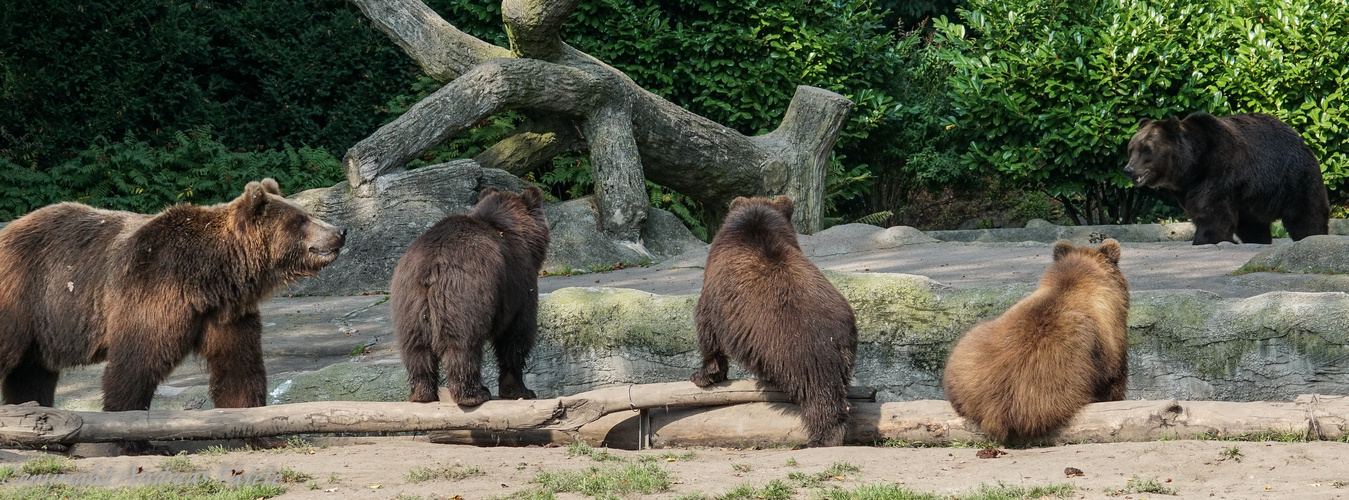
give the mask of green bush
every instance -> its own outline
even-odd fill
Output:
[[[1339,189],[1349,166],[1345,143],[1349,130],[1343,90],[1349,58],[1349,8],[1344,3],[1307,0],[1186,0],[1170,3],[1151,3],[1122,0],[973,0],[960,12],[964,25],[937,20],[935,41],[953,70],[950,93],[957,114],[946,125],[959,131],[969,143],[960,160],[971,168],[1003,175],[1024,185],[1037,186],[1062,202],[1077,223],[1131,222],[1157,212],[1156,191],[1134,189],[1120,170],[1127,161],[1126,145],[1140,118],[1161,118],[1204,110],[1219,115],[1240,112],[1267,112],[1280,117],[1301,132],[1321,160],[1328,186]]]
[[[230,200],[240,194],[246,182],[267,177],[275,178],[286,194],[334,184],[342,179],[339,161],[324,149],[284,145],[278,150],[239,152],[230,150],[215,138],[209,128],[201,127],[188,132],[177,132],[167,146],[161,147],[129,137],[120,142],[99,141],[71,158],[46,171],[20,166],[0,155],[0,220],[10,220],[36,208],[61,201],[78,201],[99,207],[148,213],[156,212],[171,204],[182,202],[207,204]]]
[[[96,141],[96,137],[129,138],[158,146],[174,141],[174,133],[208,125],[222,144],[247,150],[280,149],[287,143],[342,151],[374,130],[389,115],[383,106],[391,96],[409,87],[416,66],[385,35],[371,28],[360,11],[340,0],[239,0],[178,2],[163,0],[83,0],[78,2],[37,0],[5,3],[0,24],[0,140],[0,155],[23,167],[41,171],[53,168]]]

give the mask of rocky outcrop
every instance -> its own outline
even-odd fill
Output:
[[[382,175],[358,190],[352,190],[345,181],[328,188],[314,189],[295,194],[292,199],[327,222],[348,228],[348,239],[340,258],[320,272],[318,277],[299,281],[283,290],[281,295],[336,295],[386,291],[394,268],[409,244],[427,229],[446,216],[468,213],[476,202],[478,191],[490,186],[517,192],[527,186],[526,182],[502,170],[483,168],[471,159]],[[564,268],[584,269],[589,266],[661,260],[704,244],[692,235],[672,214],[656,209],[650,209],[640,242],[617,241],[603,235],[596,224],[592,200],[588,197],[562,203],[549,203],[545,208],[553,239],[544,268],[554,270]]]
[[[1333,235],[1317,235],[1307,237],[1302,240],[1282,245],[1277,245],[1251,258],[1243,269],[1252,271],[1269,271],[1298,273],[1349,274],[1349,236]]]

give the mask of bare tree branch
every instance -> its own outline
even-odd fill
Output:
[[[492,59],[514,57],[509,50],[484,42],[457,29],[420,1],[416,0],[352,0],[368,18],[372,20],[376,28],[385,33],[410,56],[414,59],[427,75],[441,82],[447,82],[458,77],[476,65]]]

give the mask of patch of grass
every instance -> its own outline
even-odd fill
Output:
[[[178,473],[184,473],[199,470],[201,467],[194,463],[184,450],[175,455],[175,456],[163,459],[158,465],[161,470]]]
[[[786,461],[785,466],[793,467],[797,467],[798,463],[797,461],[793,456]]]
[[[1219,456],[1221,460],[1232,460],[1238,462],[1240,462],[1242,458],[1242,454],[1239,447],[1234,445],[1234,446],[1225,449],[1220,452]]]
[[[708,496],[704,493],[700,491],[696,491],[687,493],[674,497],[674,500],[708,500]]]
[[[18,470],[12,466],[4,466],[0,468],[0,482],[8,481],[13,478],[19,474]]]
[[[540,277],[559,276],[570,276],[582,274],[585,274],[585,271],[574,269],[568,266],[564,266],[555,271],[549,271],[545,270],[540,273]]]
[[[1271,266],[1246,264],[1231,273],[1228,274],[1232,276],[1237,276],[1260,272],[1269,272],[1271,273],[1284,272],[1277,268]]]
[[[168,484],[130,488],[74,487],[56,484],[12,489],[0,489],[0,498],[7,500],[41,500],[57,498],[74,498],[96,500],[252,500],[276,497],[286,492],[284,487],[271,484],[239,486],[227,486],[211,480],[205,480],[195,484],[187,485]]]
[[[340,484],[341,480],[340,476],[336,472],[330,474],[328,480],[328,484]]]
[[[527,489],[514,492],[505,496],[495,496],[489,497],[489,500],[555,500],[555,493],[539,489]]]
[[[314,454],[319,449],[325,448],[328,446],[316,447],[303,437],[292,435],[287,438],[284,446],[267,450],[266,451],[274,453],[282,453],[291,452],[305,454]]]
[[[999,483],[995,486],[986,484],[973,491],[952,496],[945,496],[915,491],[899,485],[891,484],[877,484],[867,485],[852,489],[835,488],[819,492],[812,498],[838,500],[943,500],[947,499],[962,500],[1010,500],[1056,498],[1066,498],[1073,494],[1075,488],[1066,484],[1030,487]]]
[[[736,464],[732,464],[732,469],[737,472],[750,472],[753,468],[748,464],[738,463],[734,463]]]
[[[622,458],[612,454],[606,449],[596,449],[585,443],[577,441],[568,446],[567,452],[569,457],[580,456],[586,456],[593,460],[602,462],[607,461],[622,461]]]
[[[317,481],[310,481],[308,484],[308,489],[311,490],[317,490],[321,489],[321,487]]]
[[[750,485],[741,485],[715,498],[719,500],[785,500],[791,498],[794,492],[794,488],[790,484],[778,479],[774,479],[764,486],[760,488],[756,488]]]
[[[288,483],[301,483],[313,479],[313,476],[309,474],[301,472],[289,467],[284,467],[279,471],[282,481]]]
[[[682,461],[690,461],[697,457],[697,453],[694,451],[689,451],[682,453],[677,453],[668,451],[658,455],[643,455],[637,459],[641,462],[652,462],[663,461],[667,462]]]
[[[1178,494],[1178,490],[1164,485],[1155,477],[1146,479],[1134,478],[1127,479],[1125,488],[1117,490],[1106,490],[1108,494],[1121,495],[1126,495],[1140,493],[1151,493],[1169,495],[1174,495]]]
[[[787,479],[794,482],[799,486],[805,488],[823,488],[824,482],[837,479],[846,478],[846,475],[860,473],[861,467],[845,462],[835,462],[823,471],[815,474],[807,474],[799,472],[793,472],[788,474]]]
[[[72,460],[65,458],[53,456],[43,456],[30,459],[21,466],[22,473],[30,475],[61,474],[75,471],[76,467]]]
[[[985,440],[971,441],[955,440],[943,443],[931,443],[920,441],[911,441],[889,439],[879,444],[879,446],[901,448],[941,448],[980,449],[999,446],[996,442]]]
[[[1251,434],[1227,435],[1223,435],[1217,432],[1209,432],[1196,437],[1197,440],[1232,441],[1269,442],[1302,443],[1313,441],[1307,431],[1295,431],[1291,430],[1284,432],[1266,432]]]
[[[349,357],[357,357],[361,356],[370,352],[367,347],[363,342],[352,347],[349,353]]]
[[[217,456],[237,451],[245,451],[245,448],[228,448],[222,445],[212,445],[205,450],[198,453],[207,456]]]
[[[434,469],[422,466],[416,467],[405,474],[405,479],[412,483],[418,483],[438,479],[444,479],[456,481],[479,475],[485,474],[484,470],[478,467],[467,467],[455,465],[457,466],[443,467]]]
[[[626,495],[634,493],[648,494],[666,491],[671,487],[670,475],[667,471],[651,463],[628,463],[618,467],[601,468],[593,465],[589,469],[557,472],[544,472],[535,477],[532,482],[539,484],[543,490],[555,493],[560,492],[575,492],[590,496],[613,495]]]

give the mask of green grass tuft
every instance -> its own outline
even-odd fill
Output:
[[[31,459],[24,463],[20,469],[23,474],[33,475],[62,474],[75,471],[76,467],[72,460],[65,458],[53,456],[43,456]]]
[[[666,491],[671,487],[670,473],[652,463],[628,463],[618,467],[610,467],[602,468],[595,466],[582,470],[555,472],[543,472],[533,479],[543,490],[551,492],[576,492],[589,496],[614,495],[626,495],[635,493],[648,494]]]

